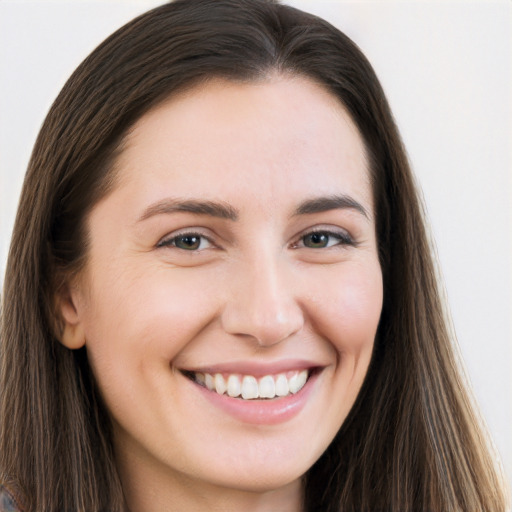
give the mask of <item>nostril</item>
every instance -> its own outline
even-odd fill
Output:
[[[233,281],[232,295],[227,298],[221,317],[223,329],[228,333],[240,336],[248,337],[262,346],[270,346],[285,340],[302,328],[304,321],[302,308],[296,298],[295,285],[286,268],[278,267],[273,253],[263,252],[257,261],[245,262],[243,269],[238,275],[239,279]]]

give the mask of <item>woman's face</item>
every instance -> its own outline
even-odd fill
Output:
[[[347,113],[330,93],[304,78],[276,77],[260,83],[240,84],[217,80],[170,99],[140,119],[128,136],[125,149],[117,161],[118,181],[114,191],[96,205],[89,217],[90,247],[86,269],[72,287],[62,309],[67,325],[62,341],[75,348],[85,342],[90,363],[114,423],[115,446],[121,470],[135,481],[188,482],[255,491],[275,489],[297,482],[329,445],[353,404],[368,368],[382,305],[382,283],[377,251],[371,187],[362,140]]]

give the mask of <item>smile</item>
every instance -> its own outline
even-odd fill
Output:
[[[207,407],[213,406],[212,413],[216,414],[220,411],[244,423],[254,425],[277,425],[290,420],[300,413],[317,393],[325,366],[303,361],[301,365],[298,361],[282,361],[263,366],[249,362],[243,362],[239,364],[230,364],[198,369],[180,369],[179,372],[192,387],[187,388],[196,395],[203,413]]]
[[[231,374],[191,372],[187,375],[195,381],[195,382],[220,395],[226,395],[233,398],[240,398],[244,400],[270,399],[286,397],[300,391],[306,383],[310,374],[310,370],[304,369],[281,373],[274,375],[266,375],[258,379],[251,375]]]

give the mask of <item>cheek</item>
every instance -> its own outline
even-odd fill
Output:
[[[201,277],[174,272],[168,268],[156,271],[151,274],[138,275],[127,273],[116,278],[102,279],[102,287],[93,287],[95,294],[89,301],[90,307],[85,308],[86,343],[90,360],[99,378],[114,372],[121,374],[131,371],[142,372],[151,372],[156,365],[166,365],[210,322],[216,311],[216,306],[212,298],[217,295],[208,289],[203,284],[200,288]]]
[[[383,296],[381,268],[377,265],[356,265],[348,266],[339,273],[327,280],[328,288],[315,300],[316,308],[315,316],[317,328],[333,345],[339,354],[351,354],[356,355],[364,351],[371,352],[381,313]]]

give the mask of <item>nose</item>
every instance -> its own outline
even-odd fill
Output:
[[[233,335],[248,337],[253,339],[261,346],[272,346],[288,338],[301,330],[304,324],[304,313],[294,291],[293,277],[288,269],[269,258],[262,257],[257,260],[242,266],[231,281],[230,294],[226,302],[221,319],[224,330]]]

